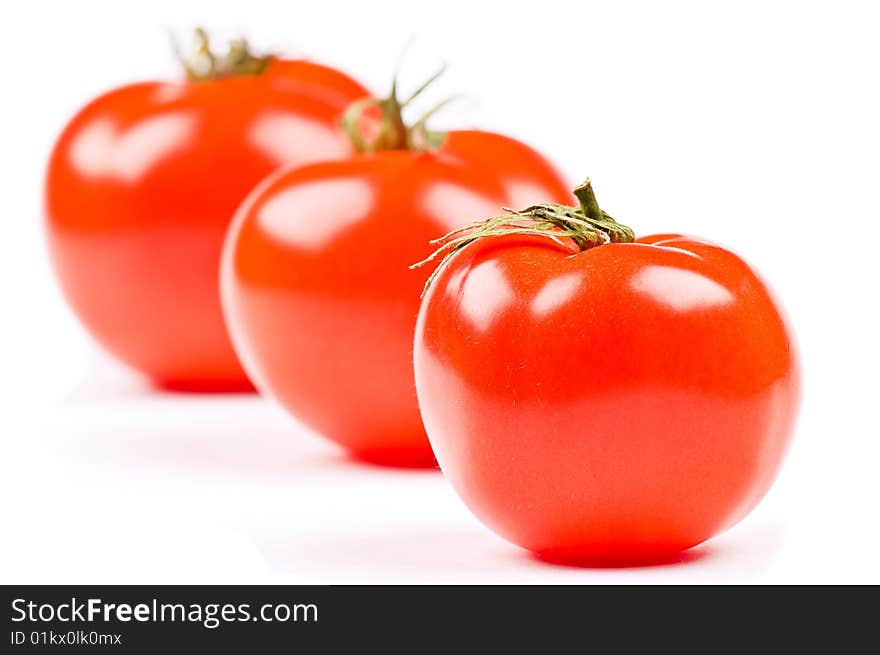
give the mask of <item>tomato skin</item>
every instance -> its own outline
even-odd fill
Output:
[[[487,526],[508,540],[547,559],[594,564],[627,564],[662,560],[698,544],[733,525],[753,508],[770,486],[790,439],[800,394],[799,374],[790,332],[765,285],[741,259],[719,247],[685,237],[661,235],[579,251],[543,238],[517,235],[476,241],[452,258],[431,287],[420,311],[414,346],[415,375],[423,420],[440,466],[462,499]]]
[[[358,82],[339,70],[312,61],[300,59],[294,60],[277,58],[270,61],[264,74],[275,78],[273,82],[277,88],[287,92],[315,97],[324,101],[343,111],[354,101],[369,95],[368,91]],[[334,120],[339,117],[334,114]]]
[[[368,92],[348,77],[319,65],[272,60],[264,74],[180,83],[143,82],[115,89],[88,104],[65,127],[52,152],[46,175],[45,210],[50,253],[64,293],[79,319],[106,349],[162,386],[193,390],[230,390],[251,388],[228,340],[220,306],[216,279],[224,234],[237,206],[254,185],[279,166],[347,156],[352,148],[336,126],[346,104]],[[297,79],[296,70],[305,71],[305,79]]]
[[[436,464],[419,417],[412,368],[412,338],[425,274],[407,268],[429,252],[429,241],[473,218],[500,211],[502,204],[529,202],[548,197],[570,202],[568,187],[543,158],[526,146],[492,134],[475,132],[461,135],[462,141],[483,141],[485,159],[475,163],[454,149],[455,133],[438,152],[388,151],[286,170],[271,177],[245,201],[230,229],[221,266],[221,291],[227,320],[237,352],[258,389],[277,398],[288,411],[317,432],[344,446],[360,459],[393,466],[426,466]],[[508,162],[490,160],[490,150],[495,147],[518,150],[519,158]]]

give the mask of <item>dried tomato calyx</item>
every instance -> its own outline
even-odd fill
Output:
[[[246,39],[242,38],[231,40],[228,45],[227,52],[221,55],[211,49],[209,36],[203,28],[195,28],[196,49],[190,56],[183,56],[175,43],[177,57],[186,72],[188,79],[192,81],[206,81],[235,76],[254,76],[263,73],[274,56],[270,54],[259,56],[252,52]]]
[[[391,90],[386,98],[365,98],[352,103],[343,116],[342,127],[358,152],[374,152],[390,150],[409,150],[418,151],[435,149],[441,145],[445,137],[445,132],[429,130],[427,126],[428,119],[455,98],[448,98],[437,104],[424,113],[411,125],[407,125],[403,115],[404,109],[445,72],[445,64],[405,99],[401,101],[398,96],[396,75],[393,80]],[[365,113],[373,109],[379,109],[379,122],[374,134],[368,136],[363,133],[363,120]]]
[[[505,209],[505,214],[489,218],[458,229],[430,242],[438,247],[429,257],[409,267],[413,269],[422,266],[443,255],[440,263],[427,279],[422,295],[426,293],[446,262],[462,249],[474,241],[490,237],[520,234],[543,236],[558,241],[567,237],[582,251],[609,243],[629,243],[634,241],[634,233],[632,229],[618,222],[599,207],[589,179],[572,190],[579,202],[578,207],[555,204],[544,204],[534,205],[522,210]]]

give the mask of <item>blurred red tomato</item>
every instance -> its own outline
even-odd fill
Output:
[[[607,238],[566,220],[564,209],[555,208],[555,224],[534,216],[508,217],[555,237],[528,235],[501,222],[477,228],[502,235],[474,239],[478,231],[465,236],[432,283],[420,311],[414,350],[415,374],[422,417],[441,468],[463,500],[489,527],[515,544],[553,560],[626,564],[664,559],[704,541],[742,519],[767,491],[778,469],[791,434],[799,395],[799,379],[791,336],[774,301],[761,279],[736,255],[701,240],[672,235],[637,238],[621,232],[608,243],[580,250],[570,239],[559,236],[567,230],[603,242]]]
[[[223,237],[237,206],[255,184],[282,164],[299,164],[348,156],[352,147],[337,125],[345,106],[368,93],[361,85],[339,71],[310,62],[252,58],[235,60],[229,70],[180,83],[146,82],[118,88],[90,103],[71,120],[57,141],[48,166],[45,202],[50,251],[63,291],[81,321],[106,349],[162,386],[195,390],[251,388],[229,342],[222,318],[217,287],[217,274]]]
[[[406,134],[389,135],[389,118],[400,127],[399,115],[386,115],[377,137],[387,149],[338,161],[285,169],[256,190],[243,205],[230,230],[221,267],[221,288],[227,320],[236,349],[257,387],[276,397],[294,416],[363,459],[389,465],[434,465],[434,459],[419,416],[412,370],[412,340],[423,279],[407,267],[425,254],[427,243],[462,222],[509,205],[528,204],[538,198],[571,199],[566,183],[543,157],[518,141],[495,134],[477,131],[449,132],[438,149],[426,152],[412,151]]]

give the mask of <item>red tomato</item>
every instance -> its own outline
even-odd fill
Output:
[[[561,177],[538,153],[513,139],[481,131],[448,132],[441,148],[431,152],[392,150],[354,156],[345,160],[289,169],[273,176],[245,201],[230,230],[221,267],[221,288],[227,320],[238,354],[258,388],[276,397],[295,416],[316,431],[346,447],[359,458],[388,465],[411,466],[436,464],[419,416],[412,369],[412,341],[423,278],[407,266],[424,255],[428,241],[472,216],[498,211],[502,205],[528,203],[542,196],[565,200],[571,197]]]
[[[338,71],[313,63],[271,59],[262,72],[175,83],[145,82],[116,89],[88,104],[67,125],[56,144],[48,166],[45,199],[50,251],[63,291],[82,322],[107,350],[165,387],[199,390],[251,388],[228,340],[216,286],[222,240],[236,207],[257,182],[283,164],[298,164],[347,156],[352,148],[337,123],[349,102],[368,93],[362,86]]]
[[[486,525],[513,543],[549,559],[604,564],[663,560],[695,545],[736,523],[753,508],[770,486],[789,442],[799,396],[799,380],[790,333],[771,295],[756,273],[736,255],[702,240],[673,235],[658,235],[579,250],[571,240],[519,234],[515,226],[506,234],[464,242],[441,268],[425,297],[416,329],[414,360],[418,397],[427,432],[442,470],[468,506]]]

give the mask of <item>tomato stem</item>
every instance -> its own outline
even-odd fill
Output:
[[[581,210],[585,216],[595,220],[599,220],[603,217],[603,213],[599,205],[592,187],[591,182],[588,177],[584,182],[573,189],[573,193],[579,202]]]
[[[176,56],[186,72],[188,79],[192,81],[206,81],[235,76],[254,76],[263,73],[274,55],[268,55],[258,56],[251,52],[248,42],[244,38],[234,39],[229,42],[226,54],[222,55],[216,53],[211,49],[209,36],[202,27],[195,28],[196,50],[189,56],[184,56],[175,41],[173,45]]]
[[[555,204],[538,204],[519,211],[505,208],[506,214],[489,218],[458,229],[430,242],[438,247],[430,256],[409,267],[413,269],[426,265],[442,255],[440,263],[428,278],[422,293],[423,297],[446,263],[461,250],[473,242],[484,238],[511,235],[533,235],[546,237],[558,242],[567,237],[582,251],[610,243],[628,243],[634,241],[634,234],[631,228],[619,223],[599,207],[590,179],[584,181],[572,191],[579,202],[578,207]]]
[[[384,98],[365,98],[352,103],[343,116],[342,127],[358,152],[375,152],[389,150],[427,150],[439,147],[445,136],[443,132],[432,131],[427,128],[427,120],[454,98],[448,98],[429,109],[409,127],[404,119],[403,112],[405,108],[442,75],[446,67],[444,65],[424,82],[403,101],[399,101],[397,75],[393,78],[390,94]],[[372,138],[365,136],[363,131],[365,115],[373,109],[378,109],[380,115],[378,125]]]

